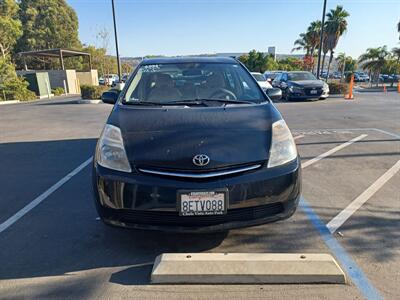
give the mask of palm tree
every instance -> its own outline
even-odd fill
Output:
[[[306,52],[306,56],[310,54],[311,46],[309,40],[309,38],[306,33],[300,33],[299,36],[299,38],[295,40],[294,45],[295,46],[292,50],[292,52],[301,50]]]
[[[392,51],[393,56],[396,57],[398,63],[400,63],[400,48],[393,48]]]
[[[399,23],[397,25],[397,30],[399,34],[399,41],[400,39],[400,20]]]
[[[322,48],[323,55],[322,60],[321,69],[321,73],[322,73],[324,68],[326,55],[329,50],[327,42],[327,35],[325,30],[324,32]]]
[[[375,75],[374,76],[378,87],[379,79],[379,75],[383,67],[387,64],[387,60],[389,55],[389,53],[387,49],[387,45],[382,47],[374,48],[368,48],[365,53],[360,56],[359,59],[359,63],[362,64],[362,68],[368,70],[371,74]]]
[[[396,67],[395,66],[396,74],[396,75],[400,73],[400,48],[393,48],[392,50],[392,54],[395,59],[395,63]],[[392,81],[391,87],[393,84],[395,80],[395,77]],[[400,21],[399,23],[399,30],[400,28]],[[399,31],[400,33],[400,30]]]
[[[310,54],[312,58],[312,71],[314,68],[314,56],[316,49],[318,49],[320,41],[321,29],[322,25],[321,21],[317,20],[310,23],[309,28],[308,26],[306,34],[308,38],[310,45]]]
[[[344,52],[338,54],[336,60],[338,64],[338,69],[341,73],[341,78],[343,78],[343,75],[345,71],[347,57],[346,56]]]
[[[294,46],[295,46],[292,50],[292,52],[301,50],[306,52],[306,56],[311,57],[313,62],[313,56],[314,58],[315,51],[318,47],[319,43],[319,38],[321,30],[321,22],[317,20],[318,21],[315,21],[311,22],[307,29],[306,33],[302,33],[300,34],[298,39],[294,41]],[[313,67],[314,63],[312,63],[311,69],[313,69]]]
[[[328,65],[327,76],[329,75],[329,71],[332,60],[333,59],[334,51],[338,43],[340,37],[346,32],[348,24],[346,18],[350,15],[347,11],[343,9],[343,6],[338,5],[335,9],[331,9],[326,15],[327,17],[327,21],[325,25],[326,27],[326,48],[329,48],[330,56]]]

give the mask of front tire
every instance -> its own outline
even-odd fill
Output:
[[[290,95],[289,95],[288,91],[285,91],[284,95],[283,99],[284,97],[284,100],[288,102],[291,101]]]

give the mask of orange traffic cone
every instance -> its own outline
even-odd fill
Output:
[[[387,94],[387,89],[385,83],[383,86],[383,92]]]
[[[351,77],[349,85],[349,94],[345,94],[344,97],[344,98],[348,100],[352,100],[354,99],[353,92],[354,79],[354,75],[355,74],[351,75]]]
[[[398,82],[397,89],[398,93],[400,93],[400,79]]]

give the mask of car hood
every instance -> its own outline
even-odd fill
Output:
[[[323,81],[319,80],[303,80],[299,81],[291,81],[290,83],[295,86],[299,86],[307,88],[322,88],[323,86]]]
[[[269,103],[257,105],[229,105],[225,107],[195,107],[187,108],[181,107],[171,108],[136,107],[124,105],[119,105],[112,113],[108,122],[120,127],[129,161],[136,167],[180,170],[209,170],[249,164],[267,160],[269,154],[272,122],[271,113],[275,108]],[[210,157],[210,162],[207,166],[198,167],[193,164],[193,157],[198,154],[204,154]]]

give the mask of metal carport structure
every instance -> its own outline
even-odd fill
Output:
[[[42,57],[55,58],[59,58],[60,66],[61,70],[65,70],[64,62],[64,58],[75,57],[83,56],[88,58],[89,68],[90,69],[92,69],[92,62],[90,53],[77,50],[68,49],[62,48],[56,48],[54,49],[38,50],[32,51],[28,51],[17,53],[22,57]],[[24,64],[25,70],[28,70],[25,58],[24,60]]]

